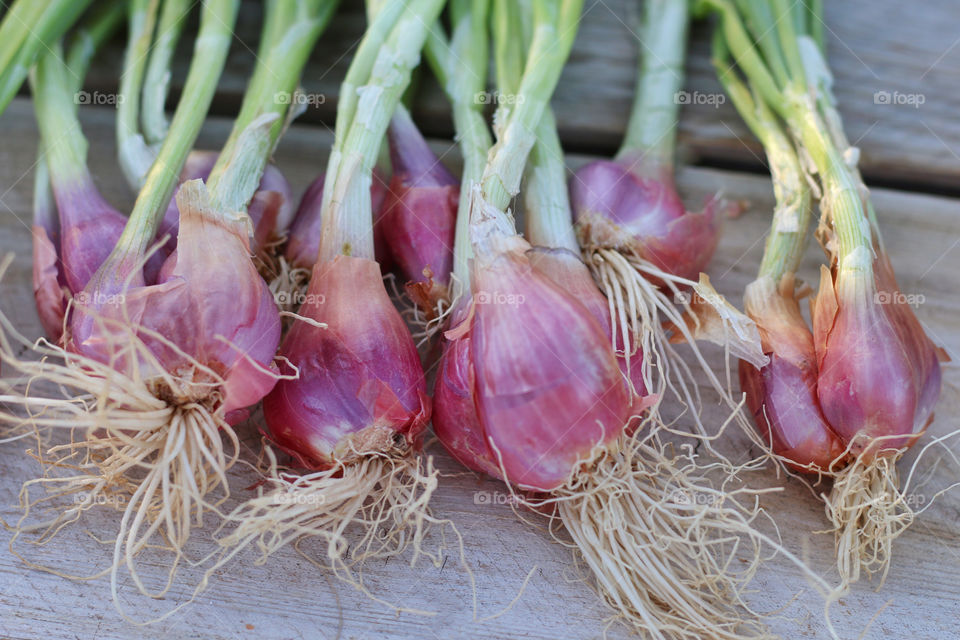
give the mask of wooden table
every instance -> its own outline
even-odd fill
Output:
[[[143,629],[126,623],[111,606],[107,580],[79,583],[28,569],[8,552],[0,553],[0,638],[150,638],[154,637],[241,638],[601,638],[610,612],[581,578],[569,550],[551,542],[547,534],[518,520],[507,505],[478,500],[479,492],[499,492],[499,484],[464,472],[439,450],[433,450],[445,475],[435,499],[435,513],[453,519],[465,536],[465,556],[477,579],[478,614],[473,618],[471,587],[452,550],[439,568],[421,561],[414,569],[399,559],[367,565],[366,582],[372,592],[402,607],[434,611],[437,615],[398,614],[328,577],[289,548],[259,566],[248,553],[220,574],[198,601],[163,623]],[[960,45],[955,6],[946,0],[918,4],[881,0],[849,0],[828,6],[829,55],[836,77],[836,91],[849,136],[863,150],[862,162],[903,292],[924,297],[917,313],[934,339],[960,361],[960,301],[957,296],[960,249],[957,176],[960,171],[960,119],[955,117],[960,76]],[[960,518],[956,496],[949,494],[929,508],[897,543],[889,580],[878,593],[865,581],[831,609],[834,623],[843,638],[959,638]],[[709,274],[720,292],[738,303],[759,262],[772,204],[772,189],[759,149],[729,105],[693,105],[684,109],[680,141],[687,165],[679,171],[679,188],[692,207],[717,190],[752,204],[746,214],[729,221]],[[636,42],[629,30],[638,10],[629,0],[588,0],[579,39],[554,101],[562,134],[573,169],[592,155],[610,154],[623,130],[632,92]],[[28,99],[18,98],[0,120],[0,253],[16,251],[16,259],[0,286],[0,307],[26,336],[40,336],[31,296],[29,219],[37,133]],[[305,91],[325,95],[325,103],[309,110],[282,142],[275,158],[298,192],[325,166],[338,84],[363,23],[357,6],[349,6],[335,19],[304,78]],[[779,558],[768,563],[756,579],[752,602],[758,611],[776,611],[769,626],[785,638],[826,638],[819,599],[793,566]],[[797,483],[755,473],[753,484],[784,487],[762,501],[779,525],[784,542],[822,572],[830,569],[832,537],[810,533],[826,526],[821,503]],[[123,210],[133,203],[116,167],[112,112],[106,108],[82,108],[93,172],[106,198]],[[102,563],[110,549],[88,534],[106,535],[116,524],[115,513],[104,511],[64,534],[46,550],[49,563],[80,571]],[[237,44],[199,148],[217,148],[226,135],[251,59],[251,49]],[[23,456],[25,442],[0,444],[0,514],[10,520],[21,481],[38,473],[36,462]],[[929,437],[957,429],[960,404],[957,366],[947,364],[943,393]],[[701,25],[694,30],[687,91],[719,92],[707,59],[707,29]],[[435,87],[425,84],[416,112],[426,131],[440,138],[450,135],[449,116]],[[915,493],[921,499],[958,478],[958,465],[942,450],[930,452],[926,469],[938,463]],[[187,596],[176,588],[164,601],[146,600],[123,581],[120,598],[142,618],[160,614]],[[92,74],[87,89],[109,91],[115,84],[118,48]],[[256,6],[246,5],[239,30],[241,39],[253,44],[259,23]],[[886,104],[880,92],[923,95],[920,106]],[[812,246],[802,274],[813,282],[821,256]],[[744,436],[732,433],[723,446],[734,455],[749,446]],[[251,452],[259,443],[253,423],[242,429]],[[440,140],[437,148],[454,167],[458,152]],[[628,630],[615,624],[606,629],[609,638],[631,637]],[[720,367],[719,353],[710,352],[713,365]],[[721,416],[708,406],[708,418]],[[4,547],[10,535],[0,531]]]

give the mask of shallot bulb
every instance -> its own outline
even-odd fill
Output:
[[[530,247],[520,236],[493,236],[474,244],[475,254],[471,277],[472,300],[454,316],[459,322],[448,331],[435,392],[435,431],[448,450],[468,466],[485,471],[523,488],[548,491],[562,487],[576,470],[578,462],[591,459],[595,449],[614,446],[630,416],[632,397],[614,356],[606,330],[583,304],[536,269],[526,255]]]
[[[180,213],[177,247],[160,269],[156,283],[147,283],[137,271],[136,258],[126,258],[114,269],[102,270],[78,299],[77,311],[70,324],[70,350],[103,362],[117,364],[118,351],[126,348],[127,337],[122,330],[113,336],[117,326],[128,326],[153,357],[147,360],[127,361],[126,375],[134,375],[132,367],[140,368],[140,375],[156,375],[175,382],[167,392],[175,402],[201,401],[222,412],[232,423],[243,416],[241,410],[259,401],[277,382],[272,362],[280,337],[279,315],[270,292],[251,260],[246,217],[212,210],[207,190],[199,179],[182,184],[176,197]]]
[[[775,289],[771,278],[760,278],[749,286],[745,298],[745,311],[757,324],[764,352],[769,358],[769,363],[759,369],[751,363],[741,360],[739,364],[740,385],[761,434],[776,454],[783,457],[797,469],[826,470],[843,453],[844,447],[841,440],[824,416],[817,397],[817,361],[813,337],[802,316],[799,305],[794,296],[792,277]]]
[[[717,199],[711,199],[701,213],[687,212],[676,190],[671,166],[654,169],[640,169],[643,165],[628,153],[612,161],[594,161],[579,169],[570,180],[570,198],[582,247],[603,247],[629,250],[667,273],[694,281],[711,259],[718,243],[719,229],[716,213]]]
[[[430,404],[419,356],[409,332],[384,289],[379,265],[370,259],[342,256],[314,265],[309,287],[299,314],[310,320],[293,323],[279,350],[300,373],[296,378],[281,380],[263,403],[269,438],[310,469],[323,469],[365,453],[381,453],[408,447],[419,448],[430,416]]]
[[[437,300],[447,298],[453,259],[453,248],[459,193],[459,182],[443,165],[429,147],[405,109],[400,106],[394,114],[388,133],[393,174],[382,212],[382,233],[394,262],[408,283],[407,288],[416,303],[426,309],[435,309]]]
[[[774,291],[771,283],[761,278],[748,289],[746,309],[760,329],[765,351],[772,361],[758,371],[752,365],[740,364],[741,385],[762,433],[768,436],[774,452],[800,468],[813,471],[841,469],[847,461],[839,457],[847,452],[849,458],[866,453],[868,458],[911,445],[932,419],[932,411],[940,392],[941,376],[938,352],[899,290],[886,254],[880,251],[867,272],[822,268],[820,288],[812,304],[813,332],[808,329],[792,296],[792,282],[784,283],[781,291]]]
[[[617,360],[623,374],[630,381],[635,398],[635,414],[637,414],[655,398],[648,396],[642,373],[643,353],[634,346],[627,346],[624,342],[621,331],[617,330],[616,340],[611,339],[613,330],[608,301],[598,289],[591,275],[579,256],[565,249],[557,248],[534,247],[526,254],[532,266],[577,300],[587,308],[604,329],[611,344],[617,355]]]
[[[48,337],[57,343],[61,338],[68,299],[82,291],[113,249],[126,223],[126,217],[110,206],[100,194],[88,172],[84,171],[77,179],[62,179],[53,175],[53,190],[55,201],[35,202],[33,232],[33,282],[36,306],[41,323]]]

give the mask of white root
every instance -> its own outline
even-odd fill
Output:
[[[312,563],[332,571],[341,580],[353,586],[374,600],[398,610],[408,611],[374,595],[365,586],[361,569],[363,564],[371,559],[398,556],[412,549],[411,566],[423,555],[438,567],[442,564],[448,526],[457,540],[463,558],[462,538],[450,521],[437,519],[430,511],[429,503],[438,483],[439,472],[434,468],[432,457],[415,455],[410,450],[376,453],[364,452],[327,470],[302,475],[280,470],[272,450],[267,448],[270,463],[263,486],[258,487],[257,496],[246,501],[225,517],[218,540],[223,552],[207,576],[252,543],[260,551],[259,563],[265,562],[270,555],[291,543]],[[319,538],[326,550],[318,557],[308,555],[303,548],[309,538]],[[439,528],[440,542],[436,550],[428,550],[426,540],[435,527]],[[415,611],[425,615],[433,612]]]
[[[724,344],[726,357],[725,382],[719,380],[697,346],[698,317],[691,309],[690,294],[683,288],[701,285],[667,273],[631,253],[623,253],[619,250],[597,247],[584,250],[584,259],[600,289],[608,299],[614,335],[626,336],[630,349],[622,355],[628,359],[636,353],[642,353],[641,373],[648,392],[655,394],[662,400],[667,397],[676,398],[694,421],[697,432],[712,455],[725,459],[711,444],[717,435],[703,423],[700,416],[701,398],[694,371],[673,345],[679,338],[688,344],[692,358],[706,379],[730,411],[732,420],[736,422],[744,433],[753,434],[753,428],[742,410],[743,400],[735,398],[731,391],[730,354],[756,352],[748,331],[744,334],[743,327],[753,325],[749,319],[733,313],[731,306],[721,299],[717,301],[722,322],[711,331],[711,339]],[[676,336],[669,336],[667,326]],[[652,410],[657,411],[659,403]]]
[[[295,314],[305,297],[307,290],[311,273],[309,269],[292,267],[283,256],[279,255],[270,262],[268,267],[261,269],[275,302],[282,314]],[[289,323],[285,321],[284,330],[289,329]]]
[[[762,562],[779,553],[798,566],[828,602],[838,593],[775,540],[759,531],[756,520],[764,515],[758,503],[760,494],[778,489],[756,490],[743,487],[724,463],[704,464],[690,452],[674,453],[653,432],[643,437],[623,437],[617,452],[601,452],[591,463],[583,465],[562,488],[547,498],[518,497],[517,502],[538,510],[553,506],[575,549],[590,568],[597,590],[620,618],[643,633],[645,637],[724,640],[771,637],[762,621],[763,615],[751,610],[743,595]],[[722,479],[716,482],[711,479],[716,472]]]
[[[172,586],[192,531],[229,496],[226,473],[239,457],[239,441],[221,412],[219,391],[222,381],[215,372],[194,360],[175,374],[165,371],[152,353],[125,323],[99,319],[112,325],[100,334],[115,337],[114,363],[109,364],[68,352],[41,339],[33,345],[17,334],[7,318],[0,312],[0,357],[6,378],[0,404],[0,423],[37,434],[38,450],[34,455],[43,466],[43,476],[25,481],[20,492],[21,516],[13,528],[10,549],[29,566],[79,581],[110,574],[113,597],[118,610],[129,619],[118,599],[118,575],[124,566],[141,594],[161,598]],[[93,575],[75,576],[26,557],[17,548],[19,542],[41,547],[95,506],[113,507],[121,513],[110,564]],[[170,551],[167,578],[159,590],[150,590],[141,578],[137,556],[148,548]],[[19,341],[35,359],[20,358],[12,348]],[[166,347],[176,349],[168,340]]]
[[[896,463],[900,453],[893,456],[883,456],[867,462],[860,457],[835,475],[833,487],[829,494],[824,496],[827,516],[834,528],[836,544],[837,565],[843,585],[858,581],[862,570],[870,575],[880,572],[882,585],[889,569],[893,542],[914,520],[915,512],[900,489]]]

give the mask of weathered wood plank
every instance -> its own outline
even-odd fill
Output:
[[[922,5],[886,0],[847,0],[826,3],[826,29],[830,63],[835,76],[835,90],[850,140],[862,149],[861,166],[868,179],[956,192],[960,170],[960,118],[956,118],[957,88],[960,82],[960,18],[952,0],[929,0]],[[633,92],[638,41],[630,28],[637,22],[640,0],[587,0],[576,44],[552,102],[566,147],[584,152],[610,154],[616,147],[625,128]],[[763,154],[729,103],[713,106],[720,89],[709,61],[709,27],[699,23],[692,33],[686,89],[696,103],[700,98],[709,102],[684,106],[680,126],[680,145],[690,161],[712,165],[760,167]],[[359,0],[346,0],[313,54],[302,84],[307,92],[324,98],[324,102],[307,110],[302,121],[333,125],[337,94],[353,50],[362,35],[364,20]],[[214,109],[219,114],[233,114],[253,63],[260,24],[258,3],[248,2],[241,13],[237,41],[231,52]],[[451,129],[447,105],[428,73],[416,111],[425,131],[435,136],[450,137]],[[88,88],[110,91],[116,86],[123,45],[119,43],[98,61]],[[184,78],[189,52],[184,49],[177,58],[174,87]],[[924,102],[918,106],[891,103],[917,96]],[[882,103],[889,95],[891,104]]]
[[[398,559],[368,565],[365,578],[372,592],[404,607],[437,611],[433,617],[394,613],[315,569],[290,548],[260,567],[249,552],[216,576],[209,590],[187,609],[154,627],[136,628],[123,621],[111,605],[107,580],[78,584],[27,568],[7,552],[0,552],[0,636],[12,638],[215,638],[476,638],[600,638],[609,613],[586,584],[577,581],[570,551],[550,541],[547,533],[520,522],[495,496],[503,496],[500,484],[461,471],[443,452],[433,449],[446,476],[434,501],[437,514],[453,519],[465,535],[465,556],[477,579],[478,620],[473,620],[471,586],[452,551],[440,569],[423,562],[413,569]],[[955,495],[936,503],[896,545],[896,557],[886,586],[877,594],[865,583],[831,610],[840,637],[856,638],[876,612],[876,617],[865,638],[952,636],[955,625],[956,585],[960,577],[960,516]],[[956,200],[877,190],[875,201],[903,291],[926,296],[918,314],[955,359],[960,361],[960,303],[956,296],[956,274],[960,267],[960,221],[955,214]],[[29,230],[32,167],[37,134],[27,101],[16,100],[0,124],[0,252],[17,251],[17,259],[0,286],[0,307],[28,337],[39,336],[30,289]],[[726,234],[709,272],[718,289],[737,303],[759,260],[771,205],[771,186],[766,178],[712,170],[682,169],[679,186],[692,205],[722,187],[729,196],[753,202],[750,212],[727,223]],[[788,638],[826,638],[819,599],[792,565],[775,559],[758,576],[752,602],[759,611],[780,611],[770,622],[774,630]],[[824,526],[822,505],[795,481],[788,481],[782,493],[767,495],[762,503],[779,524],[786,545],[799,553],[805,548],[815,567],[829,567],[833,540],[809,533]],[[117,524],[114,513],[98,512],[46,549],[45,560],[61,568],[90,569],[110,552],[83,531],[105,535]],[[321,128],[296,126],[281,143],[276,160],[299,191],[323,167],[331,136]],[[117,206],[128,207],[131,199],[115,166],[111,115],[105,110],[82,110],[91,144],[91,163],[101,189]],[[26,443],[0,444],[0,515],[12,519],[20,482],[38,471],[35,463],[22,455]],[[956,429],[960,407],[958,370],[950,365],[932,436]],[[160,614],[187,597],[179,588],[160,602],[138,597],[127,581],[120,581],[121,598],[140,618]],[[955,479],[959,469],[940,453],[930,458],[945,458],[918,494],[926,496]],[[200,147],[213,148],[225,137],[229,123],[213,118],[203,132]],[[723,446],[732,453],[748,448],[745,437],[732,433]],[[812,279],[819,259],[818,250],[811,248],[803,274]],[[498,618],[483,620],[509,607],[529,571],[534,573],[519,600]],[[250,456],[259,444],[253,426],[243,432]],[[762,487],[777,483],[772,475],[757,474],[750,479]],[[610,638],[636,637],[614,624]],[[6,547],[10,533],[2,532],[0,548]],[[42,551],[18,546],[34,558]],[[712,352],[710,362],[719,367],[719,354]],[[719,418],[719,413],[708,407],[708,418]],[[585,158],[570,157],[572,168]]]

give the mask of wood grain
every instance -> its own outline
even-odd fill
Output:
[[[451,518],[465,535],[465,559],[476,576],[477,620],[473,617],[471,585],[452,550],[439,568],[422,561],[413,569],[401,559],[372,563],[366,567],[366,584],[374,594],[403,607],[436,611],[431,617],[391,611],[317,570],[290,548],[258,566],[249,552],[219,574],[198,601],[163,623],[142,629],[125,622],[113,608],[105,578],[79,584],[27,568],[9,553],[0,552],[0,638],[210,638],[216,640],[310,638],[492,638],[501,639],[601,638],[610,612],[580,578],[569,550],[553,542],[545,532],[519,521],[502,501],[502,486],[459,469],[441,450],[432,449],[445,475],[433,505],[438,515]],[[960,513],[955,495],[935,503],[896,544],[894,566],[882,591],[865,582],[832,608],[832,618],[842,638],[857,638],[874,615],[865,639],[956,637],[956,586],[960,579]],[[875,202],[903,291],[926,296],[917,314],[955,360],[960,362],[960,303],[956,296],[956,274],[960,268],[960,223],[956,200],[876,189]],[[28,101],[18,99],[0,121],[0,254],[15,251],[17,258],[0,287],[0,308],[26,336],[40,336],[30,289],[29,229],[32,168],[37,135]],[[678,184],[692,207],[721,187],[729,197],[750,201],[748,213],[730,221],[709,274],[717,288],[737,304],[760,259],[773,194],[768,178],[715,170],[683,169]],[[826,638],[820,600],[793,565],[776,558],[757,576],[752,602],[758,611],[776,612],[769,625],[785,638]],[[782,486],[782,492],[766,495],[761,503],[778,524],[785,544],[797,553],[806,553],[815,568],[827,572],[832,555],[832,539],[810,533],[825,526],[822,505],[796,481],[779,482],[769,473],[757,473],[749,479],[756,486]],[[20,545],[18,549],[57,567],[79,571],[100,566],[110,549],[90,536],[106,537],[118,525],[115,512],[96,512],[41,551]],[[114,205],[127,209],[131,202],[114,160],[111,112],[91,108],[81,110],[91,145],[90,162],[100,188]],[[295,125],[282,142],[275,158],[298,192],[322,169],[331,139],[323,128]],[[0,515],[11,520],[21,481],[38,473],[36,463],[22,455],[28,442],[0,443]],[[949,365],[937,417],[928,437],[956,429],[960,406],[958,369]],[[177,589],[159,602],[140,597],[126,580],[120,582],[121,599],[140,619],[161,614],[187,598],[187,589]],[[959,467],[941,452],[934,451],[927,462],[941,461],[916,495],[927,496],[957,478]],[[207,124],[198,147],[214,148],[224,139],[230,123],[216,117]],[[731,455],[743,454],[750,446],[744,436],[732,433],[723,445]],[[248,458],[258,446],[255,424],[243,428]],[[803,274],[812,279],[821,255],[811,247]],[[458,160],[449,143],[437,143],[437,150],[454,166]],[[606,634],[612,638],[636,637],[615,623]],[[158,579],[164,566],[159,558],[147,573]],[[210,543],[203,530],[195,537],[200,551]],[[721,414],[708,405],[706,417],[717,420]],[[586,157],[570,156],[569,166],[577,167]],[[720,353],[710,352],[711,364],[720,367]],[[530,582],[511,606],[529,572]],[[0,549],[11,536],[0,532]],[[234,502],[246,493],[238,487]]]

